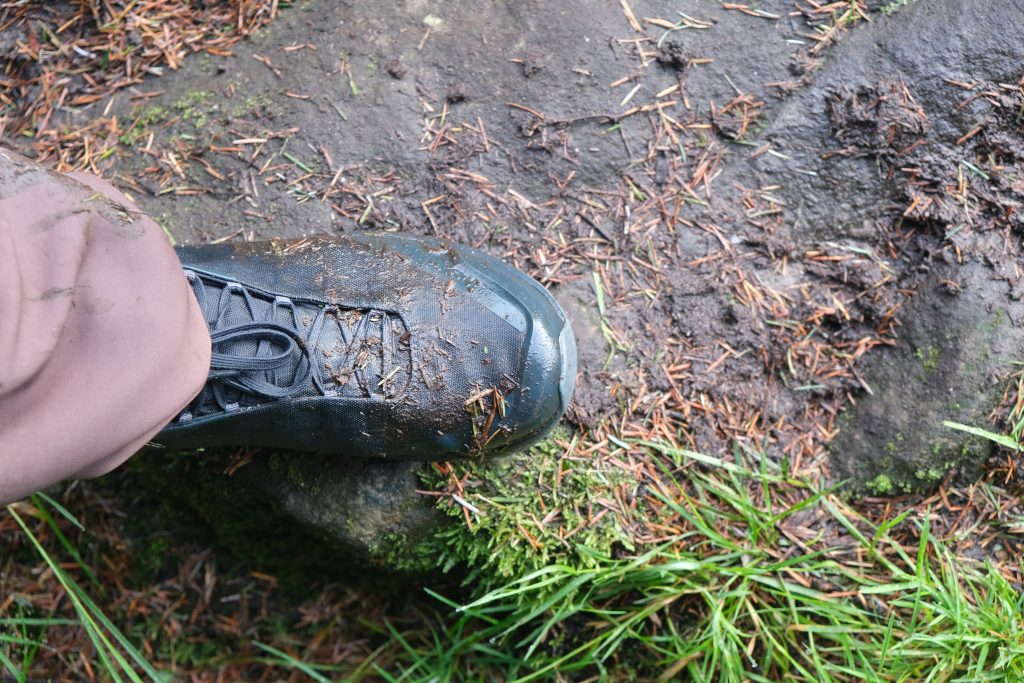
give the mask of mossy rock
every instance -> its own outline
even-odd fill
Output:
[[[325,577],[347,580],[369,566],[401,572],[433,571],[437,563],[431,535],[447,518],[435,506],[436,499],[416,492],[422,487],[419,471],[425,464],[362,460],[324,454],[265,452],[240,460],[236,449],[215,449],[193,452],[149,452],[132,460],[118,487],[139,489],[141,501],[153,501],[141,515],[152,528],[164,529],[161,518],[173,518],[173,533],[217,546],[242,562],[275,573],[305,575],[308,570],[320,569]],[[142,544],[148,548],[161,534],[151,534]]]
[[[419,491],[445,489],[445,480],[428,463],[367,460],[326,454],[263,452],[246,458],[230,448],[195,452],[149,452],[137,458],[120,474],[119,489],[138,490],[139,562],[150,570],[161,564],[166,535],[174,534],[214,545],[247,566],[274,573],[285,582],[299,587],[312,575],[325,579],[357,579],[369,566],[386,574],[428,574],[462,565],[486,564],[479,560],[485,555],[493,557],[501,574],[517,574],[515,558],[531,554],[494,546],[494,539],[515,526],[520,516],[536,515],[536,482],[556,477],[556,440],[565,436],[561,431],[529,451],[492,460],[457,464],[460,477],[470,472],[477,482],[476,493],[510,502],[476,526],[487,534],[469,534],[462,516],[437,505],[439,498]],[[606,490],[608,482],[594,482],[593,477],[615,476],[578,467],[562,474],[561,496],[570,504]],[[602,549],[622,540],[621,535],[599,524],[586,532]]]
[[[973,478],[993,450],[989,440],[944,426],[945,420],[998,431],[990,421],[1024,345],[1024,330],[1010,322],[1024,314],[1021,303],[1010,298],[1007,283],[995,277],[985,264],[969,263],[962,265],[936,264],[900,316],[904,322],[895,346],[880,350],[864,374],[873,394],[861,394],[840,418],[840,433],[830,446],[833,478],[850,482],[851,491],[876,495],[897,495],[934,489],[952,470]],[[959,281],[961,291],[952,293],[945,283]]]
[[[286,592],[301,592],[313,578],[340,579],[353,571],[338,549],[327,543],[313,530],[296,523],[280,506],[237,478],[226,473],[234,458],[228,451],[186,452],[146,451],[133,459],[115,474],[97,481],[122,499],[127,516],[127,531],[133,545],[134,569],[146,577],[173,570],[181,548],[196,544],[217,548],[219,565],[230,574],[234,571],[244,574],[256,570],[277,576]]]
[[[312,530],[337,549],[370,563],[398,570],[430,569],[429,538],[444,518],[436,508],[435,498],[416,492],[422,488],[419,472],[427,465],[416,462],[382,461],[342,457],[335,455],[299,453],[275,453],[254,459],[237,473],[240,483],[250,487],[281,508],[284,513]]]

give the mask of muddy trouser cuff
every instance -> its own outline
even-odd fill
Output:
[[[0,503],[13,501],[64,479],[96,477],[120,465],[171,420],[202,389],[210,364],[210,339],[205,322],[173,250],[161,228],[106,182],[80,173],[70,177],[52,173],[5,150],[0,150]]]

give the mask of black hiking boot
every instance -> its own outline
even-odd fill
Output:
[[[181,247],[176,250],[210,327],[214,351],[207,385],[191,404],[152,441],[172,448],[243,445],[399,459],[436,460],[470,457],[524,448],[540,439],[555,425],[570,401],[576,378],[575,339],[562,309],[538,282],[492,257],[445,241],[388,234],[364,234],[351,236]]]

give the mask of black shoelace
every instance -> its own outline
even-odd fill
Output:
[[[215,306],[201,275],[185,269],[186,276],[208,323],[213,349],[207,384],[202,391],[178,417],[178,423],[190,422],[197,415],[221,411],[231,412],[239,409],[243,400],[251,404],[289,397],[314,391],[320,395],[333,395],[339,381],[335,376],[326,380],[324,369],[313,361],[324,338],[329,317],[339,317],[343,310],[336,306],[320,307],[305,331],[299,320],[299,310],[292,300],[282,296],[275,297],[260,320],[256,298],[245,286],[232,282],[224,282]],[[354,342],[365,333],[367,315],[363,315],[349,339],[339,323],[337,340],[346,347],[344,359],[352,357]],[[356,371],[361,388],[366,384]]]

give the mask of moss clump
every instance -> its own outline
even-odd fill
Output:
[[[438,558],[444,546],[441,536],[430,535],[418,540],[410,540],[405,533],[387,532],[381,536],[379,544],[370,548],[369,553],[371,561],[394,571],[412,573],[424,573],[436,570],[438,566]]]
[[[927,373],[933,373],[938,367],[938,363],[940,355],[939,349],[933,346],[930,346],[924,349],[920,348],[915,350],[915,357],[921,362],[923,370]]]
[[[1001,308],[996,308],[990,316],[988,326],[989,331],[993,333],[998,332],[1005,324],[1004,314]]]
[[[150,105],[138,109],[127,133],[121,135],[118,141],[127,146],[133,146],[148,137],[151,127],[177,118],[182,124],[198,130],[206,126],[209,114],[217,105],[210,106],[210,100],[214,97],[212,93],[205,91],[189,91],[168,106]]]
[[[452,498],[443,498],[440,504],[461,522],[444,529],[437,535],[444,570],[462,564],[469,565],[472,577],[497,583],[521,576],[555,563],[586,567],[596,565],[601,557],[613,556],[617,551],[634,549],[622,518],[628,511],[616,510],[615,501],[630,499],[638,485],[624,470],[600,460],[582,457],[566,458],[558,441],[567,438],[566,432],[559,432],[524,454],[498,460],[457,464],[454,476],[465,481],[465,501],[462,505]],[[427,485],[442,489],[448,480],[433,474],[426,477]],[[469,504],[480,512],[471,514],[472,529],[466,524],[464,508]]]
[[[285,456],[279,452],[273,452],[268,459],[270,470],[276,475],[283,478],[296,487],[305,490],[313,497],[319,496],[322,491],[320,479],[312,474],[306,462],[298,458]]]
[[[885,474],[880,474],[868,483],[868,488],[874,495],[885,496],[892,494],[894,490],[893,482],[889,476]]]
[[[278,113],[273,101],[267,96],[261,93],[247,95],[244,100],[236,103],[230,111],[233,117],[237,117],[254,116],[252,117],[271,116]]]
[[[149,105],[138,110],[127,132],[119,136],[119,141],[126,146],[133,146],[149,135],[149,127],[166,121],[169,116],[168,110],[164,107],[157,105]]]
[[[197,90],[186,93],[173,102],[171,107],[177,114],[183,123],[188,124],[197,129],[203,128],[207,122],[207,117],[210,110],[209,100],[213,98],[213,93]]]
[[[921,468],[915,471],[915,476],[920,482],[927,483],[934,483],[940,481],[945,475],[948,468],[935,467]]]

